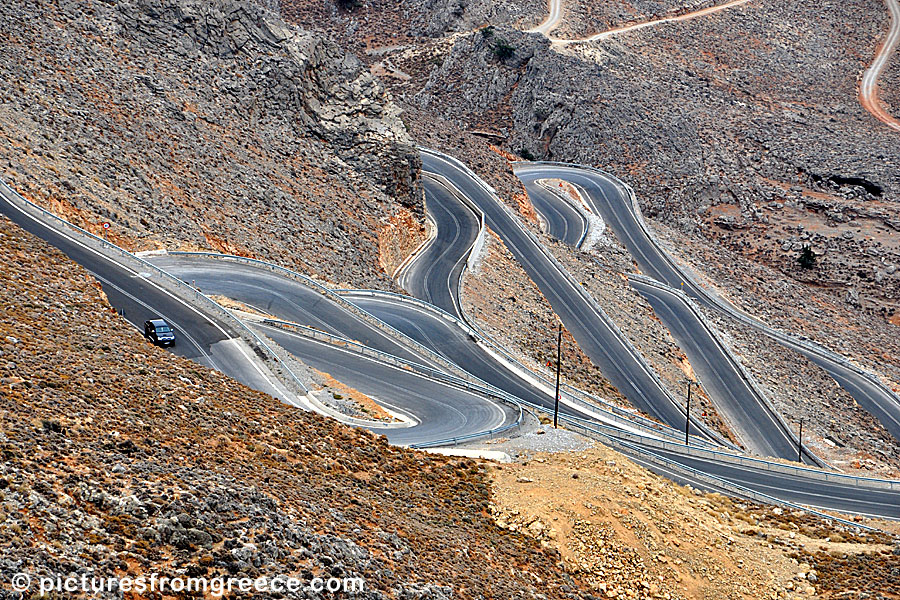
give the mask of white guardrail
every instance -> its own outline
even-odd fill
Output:
[[[500,359],[508,361],[514,372],[518,370],[525,374],[526,379],[533,378],[541,385],[552,388],[556,385],[542,374],[525,365],[482,329],[467,313],[460,299],[454,297],[454,304],[459,310],[461,320],[438,307],[411,296],[373,290],[336,289],[339,294],[357,294],[389,298],[425,309],[456,325],[469,335],[475,338],[477,342],[500,354]],[[561,383],[561,390],[569,395],[569,400],[591,411],[598,411],[631,427],[642,428],[657,435],[681,436],[680,432],[674,435],[671,428],[634,412],[615,405],[599,397],[574,387],[566,383]],[[479,220],[479,232],[468,252],[467,264],[460,273],[456,291],[462,289],[462,281],[483,246],[486,233],[485,219],[483,211],[449,181],[445,177],[431,173],[425,174],[440,184],[464,204]],[[698,443],[712,447],[712,443],[698,439]]]
[[[587,429],[599,431],[609,436],[639,444],[645,448],[654,448],[678,453],[697,458],[706,458],[722,463],[734,464],[762,471],[785,474],[806,479],[833,482],[856,487],[896,491],[900,491],[900,480],[861,477],[842,473],[811,468],[795,464],[775,462],[770,460],[692,445],[688,447],[681,442],[671,442],[622,431],[616,428],[566,415],[565,421]]]
[[[795,510],[799,510],[815,515],[829,523],[834,522],[859,530],[874,531],[883,531],[874,527],[840,518],[811,507],[784,500],[746,487],[708,473],[703,472],[630,443],[616,439],[599,432],[588,432],[588,436],[595,436],[611,446],[626,454],[639,455],[646,461],[669,468],[674,471],[689,474],[693,479],[729,494],[766,504],[783,506]]]
[[[456,445],[462,442],[495,436],[523,425],[525,413],[520,400],[493,387],[480,385],[448,374],[442,371],[409,361],[364,345],[358,342],[293,322],[276,319],[263,319],[262,324],[281,328],[318,341],[322,341],[396,367],[414,372],[429,379],[495,400],[500,401],[515,408],[518,412],[514,422],[492,429],[465,435],[410,445],[414,448],[421,448],[441,446],[449,444]]]
[[[386,291],[363,289],[337,289],[336,292],[347,297],[365,297],[382,298],[395,302],[412,305],[456,326],[476,343],[492,350],[511,364],[508,368],[525,379],[532,378],[552,390],[555,384],[540,373],[523,364],[502,346],[481,331],[440,308],[418,298]],[[672,428],[610,403],[605,400],[565,383],[561,383],[561,391],[566,394],[563,399],[583,411],[601,413],[609,419],[626,427],[638,429],[650,435],[668,437],[674,439],[683,439],[683,432]],[[706,440],[696,439],[697,444],[712,447],[716,447]],[[544,412],[548,408],[535,406]],[[553,391],[547,393],[552,397]]]
[[[0,186],[27,211],[59,224],[105,252],[112,260],[123,259],[159,275],[160,279],[158,283],[185,300],[186,296],[195,302],[198,309],[203,310],[212,318],[223,319],[228,323],[254,348],[259,349],[259,353],[275,362],[280,368],[273,371],[276,375],[282,370],[291,381],[285,383],[296,385],[304,396],[310,392],[306,386],[262,339],[224,307],[173,275],[126,250],[50,212],[25,198],[4,181],[0,180]]]
[[[185,282],[168,272],[122,248],[79,227],[24,198],[4,181],[0,180],[0,186],[26,209],[59,224],[91,242],[106,252],[113,254],[109,258],[123,259],[159,275],[167,288],[183,299],[189,299],[198,303],[198,308],[205,309],[209,316],[224,320],[236,328],[251,346],[257,348],[277,364],[290,378],[292,383],[302,390],[302,395],[310,397],[310,390],[265,341],[227,309]],[[368,321],[374,320],[387,327],[391,327],[345,301],[320,284],[298,273],[259,260],[213,253],[172,252],[172,254],[200,255],[220,258],[224,257],[264,265],[273,269],[286,272],[299,279],[314,289],[326,292],[332,299],[337,298],[342,306],[349,306],[352,311]],[[472,439],[486,435],[496,435],[502,429],[496,429],[488,432],[473,434],[465,438],[454,438],[447,440],[438,440],[418,445],[416,447],[431,447],[450,442],[457,443],[465,439]],[[360,420],[344,416],[355,424],[362,426],[370,426],[377,423]],[[523,419],[521,406],[517,404],[520,414],[513,426],[519,426]],[[443,360],[443,359],[423,346],[423,350]],[[446,375],[442,374],[441,381],[446,380]],[[395,333],[405,338],[399,331]],[[421,369],[429,369],[422,364]],[[441,373],[434,369],[432,373]]]
[[[192,297],[229,322],[237,325],[238,329],[250,337],[251,341],[256,343],[291,376],[294,383],[308,394],[308,389],[267,344],[243,323],[222,306],[171,274],[119,247],[79,227],[31,202],[19,194],[0,179],[0,186],[5,190],[26,209],[60,224],[66,228],[88,239],[105,250],[159,274],[163,279],[173,285],[179,292],[190,291]],[[662,448],[675,449],[694,455],[700,454],[713,457],[718,460],[736,463],[766,470],[800,474],[800,476],[845,483],[858,486],[892,490],[900,489],[900,481],[858,477],[836,473],[831,473],[712,450],[703,449],[696,447],[686,447],[635,434],[629,434],[614,428],[592,423],[587,427],[581,424],[582,428],[624,444],[615,438],[632,439],[644,445],[663,444]],[[320,284],[298,273],[258,260],[212,253],[186,253],[243,260],[286,272],[301,280],[310,282],[314,288],[323,290],[331,296],[332,292]],[[791,505],[776,498],[770,497],[700,472],[695,472],[699,476],[703,476],[718,480],[718,485],[727,485],[736,490],[740,489],[740,495],[754,494],[763,501],[778,504]],[[456,444],[473,438],[460,438],[429,442],[428,445]],[[636,447],[635,451],[654,456],[658,460],[673,462]],[[563,420],[579,427],[577,419],[562,415]],[[434,370],[441,379],[449,382],[455,378]],[[524,420],[524,411],[513,425],[521,427]],[[674,462],[672,467],[688,471],[696,471]],[[429,370],[427,366],[407,363],[411,368]],[[499,428],[480,435],[496,435]],[[459,379],[463,386],[473,385],[466,381]],[[316,330],[309,330],[319,335],[330,336]],[[407,362],[395,357],[391,357],[394,361]],[[346,340],[341,342],[360,345],[354,342]],[[299,329],[303,327],[295,324],[289,324]],[[521,403],[517,401],[520,411],[522,411]],[[862,526],[854,523],[849,523],[854,526]],[[379,352],[372,349],[367,349],[372,352]],[[545,410],[540,407],[534,407],[540,410]],[[604,434],[603,429],[609,430]]]
[[[800,466],[779,463],[758,458],[744,456],[737,454],[692,446],[688,447],[677,443],[667,449],[680,451],[692,455],[698,453],[721,460],[768,471],[797,474],[798,476],[829,481],[838,481],[857,486],[881,489],[900,490],[900,480],[892,480],[861,477],[834,472],[823,471]],[[494,189],[475,174],[465,165],[454,158],[442,153],[420,147],[420,151],[424,151],[445,159],[456,165],[476,181],[480,186],[493,195],[497,194]],[[658,440],[634,434],[630,434],[609,428],[624,437],[633,436],[643,444],[651,446]],[[584,168],[579,165],[563,163],[542,163],[579,168]],[[597,169],[589,168],[605,176],[615,180],[614,177]],[[627,184],[622,183],[631,193],[635,207],[637,201]],[[578,420],[567,416],[566,421]],[[593,423],[591,427],[604,427]],[[482,334],[483,339],[490,339]]]
[[[900,480],[892,480],[861,477],[781,463],[695,445],[687,446],[679,442],[671,442],[622,430],[615,427],[569,415],[560,415],[560,419],[577,427],[619,440],[640,444],[642,448],[655,448],[752,468],[758,470],[794,475],[805,478],[877,489],[900,490]],[[313,338],[329,341],[337,345],[350,347],[364,355],[381,358],[386,362],[400,366],[405,365],[421,373],[433,373],[433,378],[451,383],[468,390],[496,397],[517,404],[523,404],[541,412],[546,412],[546,408],[508,395],[504,391],[497,395],[497,390],[474,385],[466,381],[367,347],[356,342],[328,334],[315,329],[284,321],[268,320],[294,328]],[[453,316],[426,302],[410,297],[392,293],[372,290],[336,290],[342,293],[389,297],[425,308],[460,326],[465,330],[465,325]],[[653,431],[653,436],[658,436],[658,431]]]
[[[569,282],[571,286],[619,339],[623,346],[635,362],[656,385],[660,391],[679,411],[684,412],[684,409],[662,382],[655,371],[599,304],[571,275],[555,256],[547,250],[534,233],[527,227],[523,226],[510,208],[497,197],[496,190],[485,182],[467,166],[457,159],[438,151],[419,147],[420,152],[433,155],[453,165],[470,178],[490,196],[493,200],[531,240],[537,248]],[[699,430],[724,447],[738,448],[698,420],[692,417],[691,422]]]
[[[172,251],[170,255],[196,256],[244,263],[265,268],[287,276],[335,301],[338,305],[367,323],[387,333],[402,345],[410,347],[445,368],[457,378],[471,383],[484,389],[494,390],[498,394],[507,394],[498,388],[474,376],[455,364],[368,312],[361,309],[338,293],[351,290],[332,290],[304,275],[290,269],[261,260],[231,255],[208,252],[190,252]],[[665,432],[665,427],[649,419],[631,413],[613,405],[607,405],[620,416],[625,416],[657,432]],[[397,298],[402,298],[435,311],[445,312],[430,304],[410,297],[388,292],[375,292],[371,290],[352,290],[372,294],[380,294]],[[592,410],[603,410],[587,401],[582,403]],[[453,321],[459,323],[455,318],[444,312]],[[501,350],[499,346],[489,342],[495,348]],[[576,392],[585,393],[571,387]]]
[[[388,357],[393,360],[415,365],[429,373],[442,373],[440,377],[442,381],[449,373],[457,380],[465,381],[475,389],[486,390],[493,396],[514,402],[519,401],[509,394],[471,374],[452,362],[368,312],[361,309],[333,290],[296,271],[271,263],[257,259],[210,252],[190,252],[172,251],[169,255],[180,256],[199,256],[207,258],[239,262],[267,269],[286,276],[332,300],[339,306],[368,324],[386,333],[401,345],[412,349],[447,370],[443,372],[433,368],[401,359],[392,355],[364,346],[371,356]],[[303,330],[307,329],[320,335],[330,335],[315,329],[287,321],[281,323]],[[346,341],[353,345],[360,344],[337,336],[330,337],[336,340]],[[264,322],[277,323],[278,319],[269,319]]]
[[[381,331],[400,344],[461,378],[472,377],[466,371],[454,363],[415,340],[407,336],[392,326],[371,314],[361,309],[327,287],[307,276],[285,267],[261,260],[233,255],[210,252],[194,252],[172,251],[167,254],[175,256],[197,256],[225,261],[238,262],[264,268],[290,278],[328,298],[344,310],[365,323]]]
[[[698,308],[692,298],[680,290],[673,288],[650,277],[644,275],[629,273],[627,278],[641,284],[652,287],[675,296],[685,305],[698,320],[723,354],[731,363],[738,374],[762,406],[778,424],[781,429],[796,446],[799,440],[781,413],[777,410],[769,397],[726,346],[719,336],[717,331]],[[828,463],[815,454],[804,444],[803,449],[808,457],[816,462],[817,466],[832,468]]]
[[[687,281],[691,282],[692,286],[700,294],[714,307],[732,317],[788,346],[805,351],[842,366],[871,381],[896,402],[900,405],[900,396],[887,386],[878,375],[860,366],[849,359],[803,336],[792,334],[770,326],[757,317],[744,311],[710,291],[700,282],[693,271],[675,261],[667,251],[645,219],[633,188],[612,174],[592,166],[561,162],[545,161],[534,161],[527,164],[565,167],[594,172],[625,190],[631,204],[631,211],[637,223],[665,261]]]

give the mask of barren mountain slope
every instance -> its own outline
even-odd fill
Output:
[[[868,22],[857,29],[837,26],[864,10],[883,21],[882,7],[867,3],[809,5],[758,2],[708,18],[649,29],[563,55],[551,50],[542,38],[499,29],[491,37],[476,33],[460,38],[419,96],[419,106],[468,127],[493,128],[507,135],[506,145],[513,152],[603,166],[634,185],[647,213],[685,231],[697,234],[711,246],[726,245],[734,258],[731,270],[741,272],[755,262],[774,268],[776,277],[819,286],[832,309],[869,328],[886,329],[900,299],[900,253],[897,214],[900,185],[896,161],[897,138],[882,129],[856,102],[855,79],[874,51],[877,25]],[[796,260],[804,244],[809,244],[817,257],[815,269],[802,269]],[[501,60],[496,51],[495,37],[502,36],[515,48],[514,55]],[[776,296],[763,296],[760,301],[769,306]]]
[[[124,246],[141,250],[165,245],[212,249],[272,259],[338,282],[362,286],[389,286],[384,274],[424,236],[418,157],[390,98],[362,63],[319,35],[292,28],[251,3],[228,0],[136,0],[114,3],[86,0],[39,3],[12,0],[0,6],[0,34],[4,39],[0,60],[5,75],[0,82],[0,174],[29,198],[98,233],[102,221],[111,222],[110,236]]]
[[[578,598],[578,584],[555,566],[559,556],[520,536],[496,528],[488,512],[490,485],[484,469],[474,461],[446,459],[388,446],[384,439],[291,408],[196,364],[153,347],[111,309],[88,273],[43,243],[0,218],[0,455],[0,579],[5,587],[17,571],[43,576],[91,569],[94,576],[187,573],[192,576],[274,575],[364,577],[368,593],[353,597],[380,598]]]
[[[601,598],[684,598],[718,600],[897,598],[900,590],[895,571],[900,551],[900,538],[861,531],[799,511],[747,503],[713,494],[703,494],[662,479],[607,448],[600,446],[573,452],[530,452],[514,464],[495,467],[492,471],[494,481],[493,510],[500,524],[540,540],[543,545],[560,549],[564,563],[593,587]],[[872,525],[897,531],[897,524],[883,521]],[[549,428],[544,438],[560,438],[559,432]]]
[[[377,0],[281,0],[281,10],[285,19],[309,30],[324,31],[356,47],[375,48],[422,42],[422,38],[438,37],[453,32],[464,32],[493,23],[513,24],[526,28],[543,20],[548,9],[545,0],[401,0],[397,1]]]
[[[727,0],[614,0],[603,2],[597,2],[590,0],[563,0],[563,17],[560,26],[550,33],[552,37],[564,39],[577,39],[615,28],[685,13],[724,3]]]

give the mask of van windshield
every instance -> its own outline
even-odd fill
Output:
[[[159,333],[170,333],[171,329],[167,326],[157,326],[155,330]]]

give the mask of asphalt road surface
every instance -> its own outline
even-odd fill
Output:
[[[586,199],[595,213],[602,217],[635,259],[642,273],[674,288],[681,289],[699,303],[732,316],[725,306],[726,301],[682,276],[671,260],[649,239],[638,221],[626,192],[620,183],[593,171],[567,166],[536,163],[517,168],[517,173],[524,181],[553,177],[563,179],[580,187],[586,194]],[[797,343],[788,337],[775,335],[772,330],[752,317],[742,321],[787,347],[799,352],[821,367],[865,409],[878,419],[896,439],[900,441],[900,403],[894,395],[882,385],[823,353]]]
[[[436,436],[453,437],[466,435],[474,431],[514,422],[517,411],[454,387],[428,380],[406,370],[394,368],[351,352],[278,329],[271,329],[272,337],[304,362],[327,371],[342,381],[368,393],[394,410],[422,419],[423,426],[388,431],[391,442],[404,444],[432,441]],[[188,305],[154,284],[153,277],[117,264],[74,238],[31,219],[10,205],[0,201],[0,210],[34,233],[56,245],[106,280],[105,289],[122,290],[116,298],[116,308],[131,311],[150,311],[153,315],[164,314],[197,344],[193,352],[201,361],[205,353],[213,362],[219,358],[216,347],[232,338],[226,327],[211,322]],[[831,509],[897,517],[900,504],[900,492],[857,487],[848,482],[826,482],[798,474],[782,474],[751,466],[731,464],[704,458],[685,456],[679,451],[654,451],[687,467],[699,469],[780,498]],[[311,310],[297,302],[271,301],[270,308],[297,305],[292,308],[310,318],[331,318],[330,313]],[[691,482],[691,475],[676,470],[668,475]],[[264,289],[273,283],[271,279],[256,279],[255,285]],[[238,361],[240,368],[252,370],[251,361]],[[131,315],[132,322],[143,322],[144,316]],[[373,344],[383,344],[386,340],[371,339]],[[343,328],[338,326],[336,333],[344,333]],[[654,464],[654,470],[667,470]]]
[[[461,319],[461,311],[458,305],[460,276],[465,266],[468,253],[475,241],[480,227],[480,220],[466,205],[459,200],[442,183],[425,176],[424,181],[426,207],[437,229],[436,236],[425,249],[401,274],[398,283],[413,296],[426,301]]]
[[[22,228],[54,246],[93,274],[99,281],[112,306],[140,331],[134,334],[142,336],[144,320],[163,317],[176,331],[176,345],[171,348],[172,352],[222,372],[250,387],[281,398],[287,396],[284,387],[268,375],[250,355],[250,351],[228,324],[214,321],[186,302],[164,289],[155,282],[161,277],[153,271],[136,270],[111,259],[84,242],[80,237],[48,224],[21,210],[6,187],[0,183],[0,212]]]
[[[519,411],[510,406],[489,400],[479,395],[423,377],[411,371],[383,363],[350,351],[276,328],[266,328],[266,334],[294,356],[307,365],[329,374],[339,381],[364,393],[386,408],[412,417],[418,422],[415,426],[407,428],[373,430],[388,437],[392,444],[411,445],[464,436],[500,427],[515,422]]]
[[[535,208],[546,224],[546,233],[559,240],[574,247],[579,247],[587,234],[588,224],[587,219],[572,205],[542,185],[535,184],[527,188],[528,196]]]
[[[434,368],[440,367],[345,309],[319,292],[299,282],[277,274],[263,267],[193,255],[172,255],[148,257],[157,266],[212,295],[219,295],[241,302],[248,307],[277,318],[314,328],[336,336],[346,338],[405,360]]]
[[[727,351],[684,302],[676,294],[633,280],[630,284],[648,300],[656,313],[687,355],[697,375],[723,417],[737,434],[747,449],[760,455],[794,460],[797,456],[797,442],[744,377]],[[548,211],[548,221],[553,222],[561,218],[570,221],[569,229],[558,224],[550,234],[557,237],[587,221],[580,213],[577,218],[568,211],[575,211],[566,201],[549,193],[540,182],[547,170],[526,168],[518,170],[530,198],[539,214]],[[822,463],[804,447],[804,459],[812,464]],[[573,246],[572,239],[559,238]]]
[[[900,491],[853,486],[852,481],[826,481],[811,479],[800,474],[783,473],[722,462],[709,458],[690,456],[679,453],[653,449],[654,453],[693,469],[712,474],[755,491],[783,500],[816,508],[900,519]],[[684,480],[690,483],[692,478],[688,477]]]
[[[638,409],[673,427],[682,427],[685,419],[684,410],[664,389],[637,352],[586,299],[568,274],[555,265],[540,246],[526,234],[519,223],[474,179],[453,163],[424,151],[422,157],[424,170],[443,176],[483,211],[487,224],[499,235],[516,259],[539,288],[581,348],[614,386]],[[692,419],[697,431],[709,431],[702,424]]]
[[[759,455],[795,460],[798,454],[797,441],[786,432],[774,413],[759,400],[728,354],[696,315],[681,298],[665,289],[632,280],[631,285],[647,299],[654,311],[688,356],[691,365],[707,392],[714,400],[717,408],[738,433],[746,448]],[[820,464],[804,446],[804,459],[812,464]]]
[[[530,384],[507,368],[471,338],[463,329],[432,312],[409,304],[405,304],[378,297],[355,295],[351,292],[345,295],[353,303],[381,319],[486,382],[518,398],[543,407],[551,411],[554,405],[553,396]],[[562,406],[560,411],[582,417],[586,415]]]

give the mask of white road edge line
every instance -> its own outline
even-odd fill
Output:
[[[175,295],[144,276],[143,280],[158,290],[184,306],[217,328],[228,341],[237,339],[239,343],[235,345],[244,357],[272,388],[275,392],[280,388],[272,381],[250,357],[240,343],[241,338],[231,338],[221,326],[185,300]],[[119,262],[78,240],[67,232],[53,227],[23,209],[7,198],[5,194],[0,194],[4,201],[16,210],[39,225],[53,231],[78,246],[110,263],[135,275],[140,274],[130,267]]]

